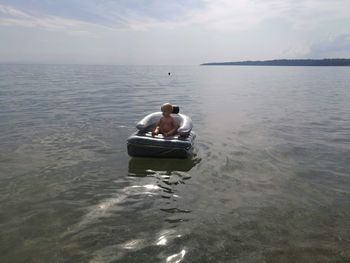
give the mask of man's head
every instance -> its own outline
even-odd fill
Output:
[[[161,111],[163,112],[163,116],[165,112],[166,115],[170,115],[172,113],[173,107],[170,103],[166,103],[161,106]]]

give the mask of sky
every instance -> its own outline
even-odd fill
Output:
[[[38,63],[83,64],[148,65],[195,65],[208,62],[225,62],[229,61],[307,58],[350,58],[350,0],[0,0],[0,63]]]

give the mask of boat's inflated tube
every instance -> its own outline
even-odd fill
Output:
[[[189,135],[192,129],[192,120],[188,116],[181,114],[171,114],[171,115],[179,126],[177,133],[180,135],[185,136]],[[162,112],[156,112],[150,114],[145,117],[140,121],[137,123],[136,128],[141,131],[151,131],[162,116]]]
[[[156,112],[148,115],[138,122],[136,126],[138,130],[137,132],[129,137],[127,141],[128,154],[132,156],[164,157],[179,158],[187,158],[191,156],[193,151],[193,142],[195,138],[195,134],[192,131],[192,122],[189,116],[181,114],[173,114],[171,115],[177,123],[179,127],[176,135],[168,137],[165,137],[161,134],[152,137],[152,131],[158,121],[162,116],[162,112]]]

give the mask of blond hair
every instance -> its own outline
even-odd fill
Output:
[[[161,110],[162,112],[167,111],[171,112],[170,113],[173,111],[173,107],[170,103],[166,103],[161,106]]]

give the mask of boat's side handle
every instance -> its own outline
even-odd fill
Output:
[[[184,136],[185,136],[189,135],[193,127],[191,118],[186,115],[180,114],[179,115],[181,116],[182,120],[180,125],[178,129],[178,131],[179,135]]]
[[[137,123],[136,128],[141,131],[144,131],[148,129],[157,123],[160,118],[161,118],[162,114],[161,112],[157,112],[149,114],[146,116],[141,120]]]

